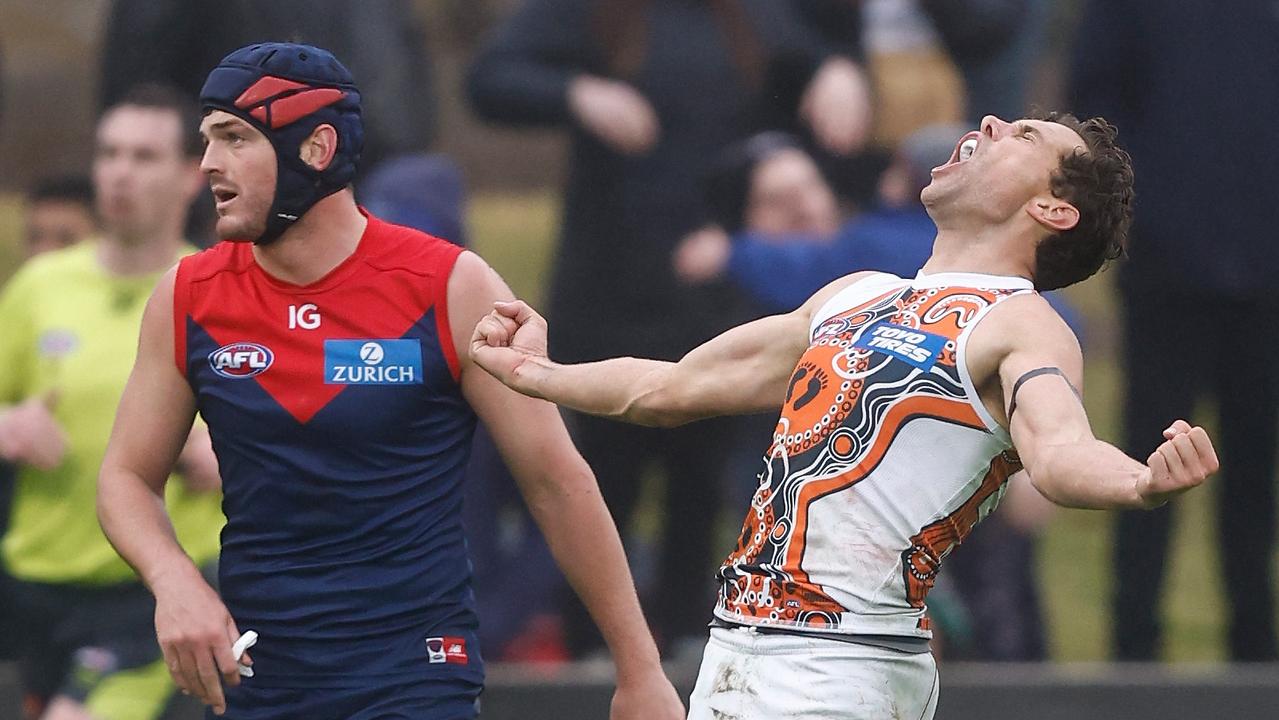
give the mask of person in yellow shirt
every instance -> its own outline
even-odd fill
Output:
[[[37,181],[25,194],[23,211],[24,253],[27,259],[39,254],[67,247],[95,234],[98,228],[93,206],[91,183],[87,177],[72,175],[51,177]],[[7,527],[12,491],[12,466],[0,461],[0,537]]]
[[[133,362],[142,312],[154,284],[181,256],[195,251],[181,236],[188,210],[203,183],[198,170],[197,111],[180,93],[162,86],[140,86],[120,103],[105,111],[97,125],[93,175],[96,207],[104,230],[98,238],[32,258],[0,292],[0,458],[17,466],[10,523],[0,542],[0,605],[13,628],[4,633],[21,663],[25,717],[31,720],[144,720],[159,717],[174,690],[152,630],[154,603],[151,595],[103,536],[95,512],[96,479],[118,403]],[[210,568],[216,561],[222,519],[217,464],[205,430],[196,429],[184,449],[166,500],[180,543],[197,564]]]

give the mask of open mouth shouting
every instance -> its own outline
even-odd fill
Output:
[[[949,160],[944,164],[933,169],[934,174],[967,161],[974,155],[978,148],[982,133],[979,131],[972,131],[960,138]]]

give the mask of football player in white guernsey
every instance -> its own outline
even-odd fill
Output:
[[[1084,280],[1123,252],[1131,217],[1133,169],[1108,122],[1053,115],[1009,123],[991,116],[959,140],[950,161],[936,169],[921,196],[938,229],[932,255],[915,279],[857,271],[825,287],[794,312],[764,318],[730,330],[673,363],[627,357],[566,366],[547,358],[545,320],[522,302],[501,303],[476,326],[470,350],[476,363],[519,392],[587,412],[641,424],[672,426],[710,416],[782,410],[738,544],[719,571],[720,594],[699,678],[690,703],[690,718],[932,718],[939,689],[924,601],[945,555],[998,503],[1009,475],[1024,468],[1035,488],[1055,504],[1084,508],[1152,508],[1202,483],[1219,465],[1206,431],[1171,417],[1160,446],[1141,461],[1094,437],[1081,401],[1082,355],[1075,336],[1038,293]]]

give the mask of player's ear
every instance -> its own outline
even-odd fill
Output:
[[[1074,228],[1079,222],[1079,211],[1073,204],[1049,194],[1042,194],[1031,199],[1025,206],[1025,210],[1034,220],[1047,229],[1054,232],[1063,232]]]
[[[310,167],[318,171],[322,171],[328,168],[336,154],[338,143],[338,134],[332,125],[326,123],[320,125],[302,142],[299,155],[301,160]]]

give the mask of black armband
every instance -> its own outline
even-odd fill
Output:
[[[1017,394],[1022,385],[1029,380],[1042,375],[1055,375],[1061,377],[1070,388],[1077,398],[1082,399],[1080,392],[1060,369],[1056,367],[1043,367],[1026,372],[1018,378],[1014,384],[1011,394],[1011,398],[1007,415],[1009,426],[1011,426],[1011,421],[1017,405]]]

